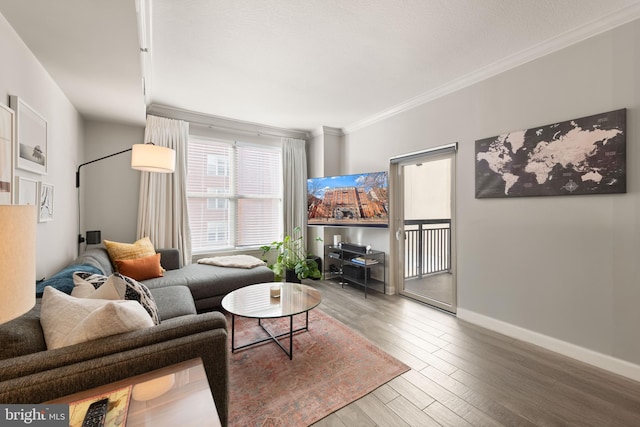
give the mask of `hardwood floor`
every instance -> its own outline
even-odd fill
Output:
[[[361,287],[342,287],[333,281],[304,281],[322,291],[323,299],[320,309],[359,332],[387,352],[410,366],[411,370],[316,423],[314,427],[402,426],[640,426],[640,383],[607,372],[566,357],[462,321],[453,316],[407,298],[371,292],[366,300]]]
[[[453,277],[450,273],[444,272],[424,276],[420,278],[405,279],[405,283],[404,284],[406,293],[418,295],[418,300],[420,296],[443,303],[443,304],[451,306],[453,302]]]

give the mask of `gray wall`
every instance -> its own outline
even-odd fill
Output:
[[[614,364],[619,360],[640,364],[640,342],[637,331],[640,320],[640,209],[640,43],[640,21],[635,21],[411,110],[353,132],[345,137],[345,173],[388,169],[388,157],[457,141],[459,145],[456,182],[459,316],[547,346],[594,363],[604,354]],[[474,199],[474,141],[506,132],[604,112],[627,107],[628,194],[586,196],[503,199]],[[380,242],[380,235],[366,234],[360,239]],[[629,367],[636,376],[638,365]]]
[[[81,186],[83,201],[83,220],[82,235],[87,230],[101,230],[102,239],[124,242],[133,242],[136,238],[140,175],[139,171],[131,169],[131,153],[128,152],[81,167]],[[132,125],[86,120],[85,125],[85,161],[89,161],[131,148],[133,144],[144,143],[144,127]]]
[[[77,111],[4,18],[0,14],[0,83],[0,102],[9,106],[9,95],[15,95],[21,98],[48,121],[48,175],[39,175],[26,171],[16,169],[16,175],[54,185],[54,221],[37,224],[37,241],[36,278],[42,278],[51,276],[75,257],[77,249],[77,205],[75,183],[75,170],[83,151],[83,122]]]

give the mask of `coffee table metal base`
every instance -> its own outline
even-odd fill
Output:
[[[292,360],[293,354],[293,337],[294,333],[302,331],[308,331],[309,319],[309,313],[307,310],[305,313],[306,318],[304,327],[293,329],[293,315],[285,316],[283,317],[289,317],[289,331],[276,335],[275,335],[262,324],[262,319],[258,318],[258,323],[263,330],[269,335],[269,337],[235,347],[235,316],[237,315],[232,314],[232,353],[238,350],[249,347],[272,340],[283,350],[290,360]],[[288,335],[289,339],[289,351],[285,348],[278,338],[284,337]]]

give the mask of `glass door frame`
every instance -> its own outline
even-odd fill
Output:
[[[457,310],[457,259],[456,252],[457,230],[455,217],[456,181],[457,142],[420,151],[397,156],[390,158],[389,173],[390,235],[390,258],[389,262],[390,268],[390,289],[395,293],[403,294],[404,282],[405,249],[404,244],[405,239],[404,220],[404,178],[402,174],[404,166],[447,157],[451,157],[451,271],[453,284],[452,295],[452,305],[444,304],[439,301],[412,295],[410,297],[451,313],[455,314]]]

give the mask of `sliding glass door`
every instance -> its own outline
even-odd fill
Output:
[[[392,160],[397,175],[395,192],[399,195],[395,206],[398,211],[396,224],[397,264],[402,273],[398,275],[399,293],[453,313],[456,313],[456,285],[455,276],[454,213],[455,145],[410,155],[405,158],[401,156]]]

